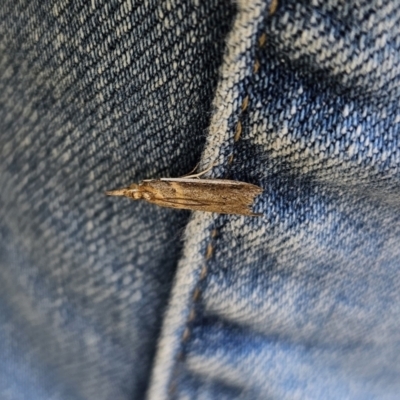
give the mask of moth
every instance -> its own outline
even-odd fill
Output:
[[[200,211],[250,216],[261,216],[262,214],[253,213],[252,208],[256,196],[262,193],[262,188],[253,184],[238,181],[222,179],[200,179],[199,177],[205,174],[210,168],[200,173],[193,175],[188,175],[178,178],[167,178],[144,180],[138,184],[132,184],[127,187],[105,192],[110,196],[122,196],[137,200],[142,199],[160,206],[179,209],[197,210]]]

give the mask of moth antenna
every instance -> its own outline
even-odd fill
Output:
[[[205,170],[197,174],[191,175],[186,175],[185,178],[193,178],[200,177],[210,171],[217,163],[218,162],[212,162],[209,167]]]
[[[191,174],[193,174],[197,169],[200,163],[200,162],[196,164],[195,168],[188,173],[182,176],[181,178],[185,178],[186,177],[191,176]]]

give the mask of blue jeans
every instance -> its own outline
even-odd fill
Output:
[[[400,392],[400,147],[399,139],[400,5],[393,1],[348,2],[248,1],[140,1],[39,1],[4,1],[0,7],[0,310],[0,399],[186,399],[397,399]],[[263,217],[231,216],[165,209],[150,204],[103,196],[104,191],[149,178],[179,176],[191,170],[200,159],[200,170],[215,162],[209,177],[232,179],[256,184],[264,188],[253,209]]]

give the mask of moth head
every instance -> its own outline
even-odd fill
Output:
[[[142,191],[139,186],[140,185],[134,184],[131,185],[127,187],[106,192],[106,195],[113,196],[121,196],[128,197],[134,200],[137,200],[142,198]]]
[[[135,200],[141,199],[142,197],[142,192],[138,185],[136,184],[132,184],[127,188],[126,189],[127,193],[126,196],[131,198]]]

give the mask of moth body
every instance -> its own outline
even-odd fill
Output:
[[[252,206],[256,196],[262,193],[262,189],[255,185],[243,182],[220,179],[201,179],[186,177],[181,178],[164,178],[156,180],[145,180],[138,184],[133,184],[128,187],[107,192],[108,195],[123,196],[136,200],[142,199],[160,206],[172,208],[194,210],[219,213],[224,214],[232,214],[252,216],[258,216],[262,214],[252,213]]]

